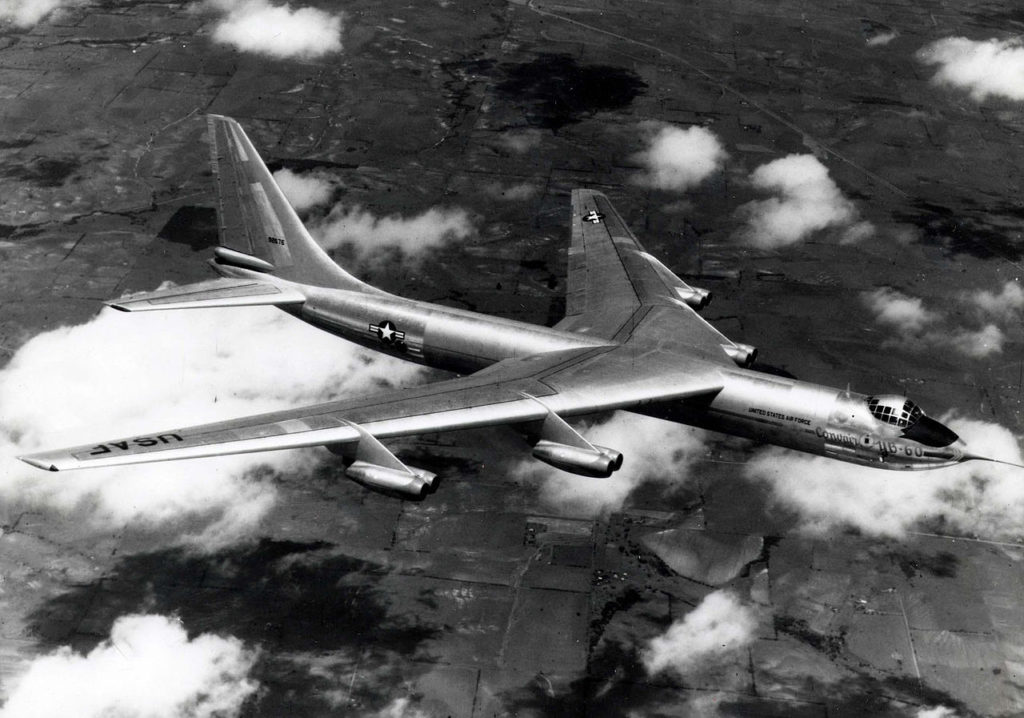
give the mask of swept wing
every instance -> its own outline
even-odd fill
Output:
[[[566,315],[556,328],[602,338],[619,343],[651,343],[667,348],[671,346],[723,364],[733,364],[724,348],[735,344],[700,317],[685,300],[698,291],[681,280],[656,258],[645,251],[604,194],[593,190],[577,189],[572,192],[572,241],[569,251],[568,265]]]
[[[169,430],[19,457],[34,466],[52,471],[324,445],[358,443],[363,431],[379,439],[424,433],[543,420],[551,412],[564,417],[718,392],[722,380],[713,366],[702,372],[680,368],[674,355],[655,352],[644,358],[644,371],[635,371],[637,357],[626,347],[600,347],[560,351],[525,358],[504,360],[486,370],[467,377],[355,399],[321,404],[193,427]]]

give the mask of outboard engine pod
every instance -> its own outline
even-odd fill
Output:
[[[712,296],[711,292],[705,289],[694,287],[680,287],[675,287],[675,291],[679,298],[694,309],[699,311],[704,308],[710,303]]]
[[[428,487],[432,486],[437,476],[430,472],[416,469],[412,474],[405,471],[381,466],[363,461],[355,461],[346,470],[346,476],[372,488],[393,491],[416,497],[422,496]]]
[[[258,257],[225,247],[217,247],[214,252],[216,260],[218,263],[231,265],[255,271],[264,272],[272,272],[276,269],[274,265]]]
[[[739,366],[745,368],[750,366],[755,360],[758,352],[757,348],[747,344],[738,343],[734,343],[729,345],[722,345],[727,355]]]
[[[597,478],[607,478],[622,465],[623,458],[621,452],[596,446],[593,450],[545,440],[541,440],[535,445],[532,453],[534,457],[557,468],[576,474]]]

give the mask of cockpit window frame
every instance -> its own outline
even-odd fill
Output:
[[[923,415],[923,411],[911,399],[898,395],[876,395],[867,397],[867,405],[872,417],[888,425],[905,430],[918,422]]]

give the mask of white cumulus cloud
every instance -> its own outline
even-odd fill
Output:
[[[530,457],[523,459],[512,468],[512,476],[529,481],[540,482],[540,498],[543,503],[563,513],[594,516],[621,509],[634,489],[646,482],[654,482],[667,487],[684,484],[688,479],[693,461],[703,455],[702,431],[694,428],[645,416],[618,412],[608,421],[580,432],[593,444],[618,450],[625,456],[622,468],[607,479],[590,478],[561,471]]]
[[[263,471],[303,470],[316,461],[316,449],[252,454],[61,473],[43,472],[13,459],[15,455],[89,442],[96,442],[372,392],[391,383],[412,380],[421,371],[413,365],[361,349],[267,306],[128,314],[106,309],[90,322],[42,333],[24,344],[0,372],[0,462],[0,501],[28,501],[66,511],[81,509],[100,527],[118,527],[130,522],[146,526],[173,525],[187,517],[205,528],[182,539],[210,548],[249,534],[274,503],[276,492],[271,482],[258,480]]]
[[[285,168],[274,173],[273,178],[292,206],[296,211],[301,212],[325,204],[329,201],[334,190],[334,184],[330,178],[318,173],[311,173],[299,174]]]
[[[1024,291],[1018,281],[1007,281],[998,293],[986,290],[980,290],[968,295],[968,300],[984,313],[993,317],[1005,320],[1015,320],[1024,307]]]
[[[86,655],[79,654],[66,647],[32,661],[20,678],[0,712],[0,718],[212,718],[232,718],[239,715],[245,701],[257,691],[258,683],[249,675],[257,656],[236,638],[205,634],[189,639],[184,627],[174,619],[158,615],[128,615],[115,620],[109,639],[102,642]]]
[[[933,323],[941,317],[938,313],[925,309],[922,298],[911,297],[891,288],[881,288],[864,294],[863,298],[868,307],[875,313],[877,322],[889,325],[903,332],[917,332],[923,329],[925,325]]]
[[[1004,40],[992,39],[984,41],[976,41],[963,37],[951,37],[934,42],[918,51],[917,56],[920,61],[938,68],[932,82],[949,85],[968,91],[974,100],[981,101],[992,95],[1015,100],[1024,99],[1024,43],[1018,38]]]
[[[771,487],[775,500],[798,513],[803,530],[815,534],[824,534],[850,525],[870,535],[900,537],[926,523],[943,527],[947,530],[990,538],[1016,538],[1024,536],[1024,515],[1018,510],[1024,499],[1024,470],[997,463],[973,461],[947,468],[915,472],[891,472],[769,447],[757,453],[745,467],[745,475],[764,481]],[[948,416],[942,418],[965,442],[973,454],[1021,464],[1019,440],[1006,428],[994,423]]]
[[[715,134],[706,128],[698,126],[682,128],[657,122],[642,123],[642,130],[647,135],[648,147],[633,157],[646,168],[645,174],[636,180],[642,185],[665,190],[683,191],[696,186],[721,169],[728,155]]]
[[[1005,338],[1002,328],[992,323],[988,323],[977,329],[944,325],[946,318],[943,313],[926,309],[922,299],[909,296],[891,288],[882,288],[862,294],[862,300],[874,312],[876,321],[897,331],[897,335],[885,344],[914,350],[951,349],[971,358],[983,358],[1002,351]],[[1008,306],[1003,298],[986,293],[968,298],[992,309]]]
[[[694,668],[736,651],[748,645],[755,639],[758,622],[754,611],[742,602],[730,591],[720,590],[708,594],[699,605],[689,612],[683,619],[675,621],[664,634],[651,640],[642,653],[642,659],[648,674],[655,675],[664,671],[672,671],[683,676]]]
[[[815,156],[792,154],[758,167],[750,177],[754,188],[777,195],[765,200],[755,200],[742,205],[737,213],[746,222],[739,235],[749,244],[764,248],[777,248],[797,243],[824,229],[833,228],[840,232],[840,241],[849,242],[859,241],[873,232],[872,224],[859,219],[858,209],[844,195],[829,175],[828,169]]]
[[[384,258],[390,252],[398,250],[406,260],[414,262],[423,258],[427,252],[454,241],[463,240],[475,234],[476,230],[469,213],[460,208],[432,208],[418,215],[408,218],[397,215],[378,217],[358,206],[348,207],[337,205],[321,220],[311,225],[309,229],[326,250],[349,244],[353,248],[362,261]]]
[[[281,58],[311,59],[341,50],[342,15],[329,13],[313,7],[292,8],[289,4],[275,5],[265,0],[206,0],[208,6],[222,13],[222,17],[215,25],[213,37],[216,42],[233,46],[241,51]]]
[[[951,346],[957,351],[966,356],[974,358],[982,358],[1002,352],[1005,338],[1003,331],[997,326],[993,324],[987,324],[979,329],[971,330],[961,328],[953,331],[948,337]],[[935,335],[930,337],[932,343],[941,346],[943,339],[942,335]]]
[[[84,0],[0,0],[0,20],[10,20],[17,26],[25,28],[33,26],[58,8],[80,4]]]

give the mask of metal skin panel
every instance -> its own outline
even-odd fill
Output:
[[[58,470],[323,445],[347,455],[349,444],[379,447],[366,464],[382,467],[379,439],[502,424],[536,427],[552,415],[563,418],[624,409],[851,462],[889,469],[933,468],[975,458],[953,434],[934,421],[917,433],[923,438],[950,437],[948,446],[923,445],[872,415],[864,395],[737,368],[724,348],[738,346],[697,315],[678,291],[689,287],[643,249],[603,194],[588,190],[574,190],[568,289],[568,316],[552,329],[406,299],[367,286],[335,265],[305,231],[243,131],[233,120],[213,115],[210,122],[214,161],[220,182],[222,231],[233,248],[279,264],[268,274],[221,261],[213,266],[231,280],[132,297],[129,301],[148,307],[247,301],[277,297],[283,311],[348,340],[419,363],[469,375],[414,388],[29,455],[22,459],[39,468]],[[567,451],[582,442],[565,440],[564,432],[537,438],[558,444],[542,450],[546,458],[581,468],[590,458]],[[285,243],[274,248],[260,243],[279,230]]]
[[[424,364],[461,373],[476,372],[506,358],[516,358],[575,348],[609,346],[607,342],[506,319],[487,317],[464,310],[408,300],[391,295],[366,295],[355,292],[310,290],[301,311],[302,318],[317,327],[364,346]],[[401,341],[385,341],[374,327],[378,327],[386,320],[404,335]]]

